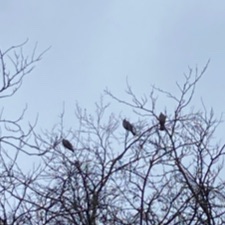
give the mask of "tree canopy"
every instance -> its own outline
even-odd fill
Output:
[[[191,105],[197,84],[205,73],[209,63],[208,61],[201,71],[189,69],[189,73],[184,75],[185,81],[181,84],[177,84],[179,95],[155,87],[139,99],[128,84],[127,91],[130,101],[123,100],[106,89],[103,98],[97,103],[95,112],[88,113],[77,104],[74,108],[77,125],[65,133],[63,121],[65,114],[61,113],[61,118],[52,129],[42,133],[35,131],[35,122],[26,131],[20,123],[25,116],[25,109],[15,121],[1,116],[0,124],[1,128],[0,165],[0,224],[41,224],[114,225],[176,225],[225,224],[225,198],[223,168],[224,162],[225,144],[215,143],[215,133],[217,128],[222,122],[221,118],[215,118],[213,110],[209,110],[202,104],[201,108],[194,110]],[[1,79],[0,94],[1,98],[12,97],[21,86],[24,76],[31,73],[34,65],[41,60],[44,52],[36,56],[36,46],[30,57],[24,55],[22,50],[26,43],[11,47],[4,52],[0,51]],[[109,99],[124,107],[128,107],[133,114],[132,118],[123,118],[119,115],[110,112],[110,104],[104,100]],[[166,110],[160,113],[157,108],[156,93],[161,93],[167,98],[173,101],[175,106],[173,111]],[[28,159],[35,157],[40,160],[40,165],[30,168],[29,172],[24,172],[18,160],[21,156]]]

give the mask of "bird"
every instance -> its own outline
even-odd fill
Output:
[[[64,147],[72,151],[74,151],[73,146],[68,140],[64,139],[62,139],[62,143]]]
[[[123,123],[123,127],[128,131],[129,131],[134,135],[136,135],[136,133],[135,133],[133,125],[128,121],[125,119],[124,118],[122,125]]]
[[[165,130],[165,127],[166,115],[165,115],[161,112],[158,119],[159,121],[160,128],[159,128],[161,131]]]

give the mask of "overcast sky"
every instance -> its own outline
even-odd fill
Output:
[[[197,99],[203,98],[207,107],[213,107],[218,115],[225,110],[225,106],[221,103],[221,99],[224,94],[225,75],[225,2],[221,0],[216,2],[199,0],[180,1],[122,0],[88,0],[84,1],[72,0],[65,1],[41,0],[37,1],[25,0],[16,1],[8,0],[0,0],[0,48],[4,50],[13,45],[18,44],[29,38],[29,42],[25,49],[31,50],[37,40],[40,51],[52,46],[32,73],[26,78],[19,92],[5,103],[10,115],[16,115],[28,103],[28,120],[35,118],[39,113],[39,122],[43,129],[48,128],[59,122],[59,116],[64,102],[68,113],[73,113],[76,100],[84,107],[92,109],[94,104],[98,99],[103,90],[107,87],[115,94],[125,98],[126,76],[137,95],[148,94],[152,84],[172,92],[174,90],[175,82],[183,80],[183,73],[188,71],[188,66],[203,68],[209,58],[212,60],[204,77],[198,85],[196,95]],[[160,111],[164,109],[167,103],[164,101],[158,104]],[[120,105],[115,111],[122,112],[124,107]]]

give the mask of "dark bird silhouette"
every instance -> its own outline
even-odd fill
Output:
[[[165,116],[163,113],[160,113],[158,120],[159,120],[160,128],[158,128],[162,131],[165,130],[166,114]]]
[[[74,151],[72,144],[67,140],[66,139],[62,139],[62,143],[64,147],[72,151]]]
[[[123,127],[128,131],[129,131],[134,135],[136,135],[136,133],[135,133],[133,125],[128,121],[125,119],[123,121]]]

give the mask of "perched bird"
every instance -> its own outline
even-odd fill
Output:
[[[128,131],[129,131],[134,135],[136,135],[136,133],[135,133],[133,125],[128,121],[125,119],[123,121],[123,127]]]
[[[161,112],[158,119],[159,120],[160,128],[158,128],[162,131],[165,130],[165,129],[166,115],[165,115]]]
[[[62,143],[64,147],[72,151],[74,151],[72,144],[67,140],[66,139],[62,139]]]

